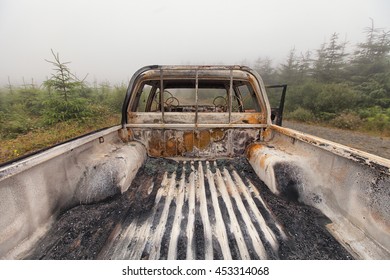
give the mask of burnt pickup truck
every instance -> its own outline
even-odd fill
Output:
[[[0,258],[5,259],[390,259],[390,161],[386,159],[274,124],[272,119],[281,122],[280,110],[272,110],[261,77],[250,68],[239,66],[148,66],[137,71],[131,79],[123,105],[121,125],[89,134],[4,165],[0,166]]]

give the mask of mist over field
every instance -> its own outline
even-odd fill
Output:
[[[352,49],[365,38],[364,29],[371,24],[370,18],[374,19],[376,27],[388,28],[390,24],[388,13],[390,9],[390,2],[384,0],[366,1],[310,1],[306,0],[294,1],[281,0],[269,1],[247,0],[243,1],[223,0],[206,1],[148,0],[143,1],[107,0],[88,1],[84,0],[33,0],[0,0],[0,36],[2,40],[0,56],[0,85],[6,85],[9,81],[15,85],[34,82],[39,85],[51,75],[51,68],[44,59],[51,59],[50,49],[60,53],[62,61],[72,61],[71,67],[78,76],[88,75],[87,80],[90,84],[108,81],[113,84],[126,83],[137,69],[145,65],[156,64],[252,64],[259,58],[271,58],[275,67],[287,59],[290,49],[295,48],[298,54],[316,50],[335,32],[339,34],[340,40],[349,42],[348,48]]]
[[[127,84],[134,72],[142,66],[156,64],[241,64],[249,66],[259,72],[266,84],[289,84],[285,107],[285,117],[291,120],[333,126],[344,129],[363,131],[386,137],[390,135],[390,16],[390,2],[382,0],[368,1],[285,1],[262,1],[248,0],[239,2],[229,0],[201,1],[163,1],[85,0],[55,1],[0,0],[0,37],[2,41],[0,55],[0,154],[3,161],[92,130],[120,123],[120,112]],[[269,96],[271,102],[277,104],[279,98],[270,89]]]

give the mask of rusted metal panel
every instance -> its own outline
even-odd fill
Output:
[[[227,129],[223,128],[207,129],[192,129],[188,130],[170,129],[159,129],[131,128],[132,139],[140,142],[144,144],[150,156],[157,157],[219,157],[232,157],[244,154],[247,146],[251,142],[260,140],[260,130],[252,129]]]
[[[146,81],[155,81],[150,84],[160,85],[159,91],[163,94],[165,85],[163,81],[169,81],[169,87],[180,86],[180,81],[186,81],[192,78],[194,82],[195,96],[194,104],[187,107],[173,108],[181,112],[174,111],[160,107],[161,112],[135,112],[137,100],[134,96],[130,96],[126,107],[127,121],[124,127],[130,129],[130,139],[139,141],[145,145],[150,156],[159,157],[230,157],[243,154],[247,145],[252,142],[260,140],[261,129],[270,124],[269,116],[270,112],[264,87],[260,78],[257,73],[245,67],[235,66],[161,66],[148,69],[141,73],[137,73],[138,77],[133,80],[131,93],[135,95],[141,88],[142,83]],[[217,84],[223,80],[228,91],[226,107],[227,111],[223,112],[205,105],[199,106],[198,101],[199,82],[206,78],[211,84],[214,79]],[[232,112],[233,86],[234,81],[239,81],[250,84],[253,91],[249,96],[255,96],[254,104],[260,104],[260,112]],[[192,86],[192,83],[186,82],[184,86]]]
[[[136,93],[140,88],[142,83],[148,80],[160,81],[162,89],[162,81],[166,79],[172,79],[176,80],[187,79],[193,79],[197,81],[201,79],[215,80],[219,81],[223,80],[230,81],[230,97],[232,94],[231,88],[233,80],[245,81],[251,84],[257,99],[255,103],[260,105],[261,112],[263,112],[260,123],[271,124],[270,113],[270,109],[268,100],[263,82],[260,76],[254,71],[249,68],[240,66],[157,66],[153,67],[145,68],[141,71],[137,72],[131,81],[127,92],[125,102],[122,111],[122,125],[125,126],[127,124],[132,122],[131,117],[131,112],[135,111]],[[230,123],[230,118],[233,113],[231,109],[232,96],[229,99],[229,109],[227,122]],[[195,118],[194,123],[198,123],[197,115],[199,114],[197,109],[193,117]],[[166,111],[160,114],[165,116],[163,118],[165,122]]]
[[[158,124],[165,125],[182,124],[195,125],[195,113],[191,112],[165,112],[163,121],[161,112],[149,112],[145,113],[141,112],[132,112],[128,114],[128,118],[130,122],[127,126],[132,126],[135,124],[151,124],[155,125]],[[227,122],[229,117],[228,113],[210,113],[202,112],[198,114],[198,120],[197,125],[215,124],[215,126],[220,125],[233,124],[237,126],[241,125],[252,124],[264,124],[265,127],[264,120],[264,113],[247,113],[243,112],[237,113],[232,113],[230,123]]]

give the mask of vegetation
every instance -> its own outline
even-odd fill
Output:
[[[16,87],[9,84],[8,89],[0,89],[0,163],[22,155],[66,140],[88,132],[120,123],[120,111],[126,89],[125,85],[111,87],[108,83],[104,83],[99,86],[89,87],[84,81],[77,78],[70,70],[67,63],[62,63],[58,54],[53,53],[54,61],[49,61],[54,67],[54,73],[51,78],[45,81],[42,88],[33,84]]]
[[[390,32],[383,29],[375,28],[372,20],[371,26],[365,29],[366,37],[365,42],[358,44],[349,54],[346,49],[351,49],[347,42],[340,41],[338,33],[332,34],[328,42],[321,45],[319,49],[298,55],[294,48],[290,51],[285,62],[278,67],[272,67],[272,62],[268,59],[258,59],[254,65],[255,69],[261,74],[266,84],[283,83],[289,84],[285,107],[286,118],[304,122],[312,122],[330,125],[345,129],[356,129],[369,131],[389,137],[390,135]]]
[[[268,58],[258,58],[252,67],[261,74],[266,84],[284,83],[289,84],[285,107],[286,118],[303,122],[312,122],[325,124],[345,129],[359,129],[390,137],[390,32],[383,29],[375,28],[373,22],[365,31],[366,39],[352,50],[348,43],[340,40],[337,33],[332,34],[330,38],[316,50],[311,50],[299,54],[295,48],[291,49],[285,62],[277,67],[272,66],[272,60]],[[92,87],[72,73],[68,66],[70,62],[61,62],[59,55],[52,51],[53,60],[47,60],[53,67],[53,75],[39,87],[33,83],[19,87],[14,87],[9,80],[8,86],[0,90],[0,163],[29,152],[61,142],[72,137],[104,127],[120,123],[120,112],[126,89],[124,85],[112,86],[107,82]],[[277,101],[270,89],[270,102]]]

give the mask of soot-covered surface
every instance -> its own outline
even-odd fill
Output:
[[[25,259],[266,259],[351,259],[352,257],[333,237],[325,228],[325,224],[330,221],[319,211],[311,207],[273,195],[258,178],[245,158],[237,158],[228,160],[176,162],[172,160],[149,158],[139,171],[128,191],[121,195],[94,205],[81,205],[68,210],[61,215],[49,231],[36,245],[33,251]]]

